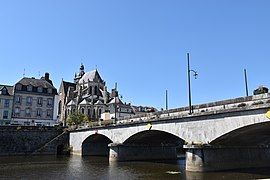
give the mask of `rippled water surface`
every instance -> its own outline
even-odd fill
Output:
[[[84,157],[82,158],[78,156],[26,156],[28,157],[19,156],[17,157],[0,157],[0,179],[54,179],[61,180],[68,179],[66,180],[83,179],[81,180],[90,179],[110,179],[114,180],[123,179],[142,179],[146,180],[161,179],[190,179],[198,180],[202,179],[209,180],[226,179],[230,180],[237,179],[265,179],[270,178],[270,169],[254,169],[234,171],[203,173],[195,173],[185,172],[185,160],[180,160],[172,162],[127,162],[109,163],[106,157]]]

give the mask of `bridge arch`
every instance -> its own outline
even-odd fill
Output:
[[[107,136],[100,134],[93,134],[89,136],[82,142],[82,147],[81,151],[82,156],[109,156],[109,149],[108,144],[112,143],[112,140],[107,137]]]
[[[224,146],[270,146],[270,123],[268,120],[267,122],[263,122],[255,124],[245,126],[231,131],[217,138],[210,142],[211,145]]]
[[[141,146],[145,145],[150,146],[161,146],[159,147],[166,146],[174,146],[178,155],[184,155],[185,151],[184,152],[183,146],[185,142],[183,139],[175,135],[164,131],[156,130],[145,130],[136,133],[126,139],[123,143],[125,145],[137,145]]]
[[[146,131],[141,131],[134,134],[128,138],[122,143],[125,144],[145,144],[154,145],[171,144],[175,145],[184,144],[184,140],[175,135],[172,134],[164,131],[156,130],[144,130]]]

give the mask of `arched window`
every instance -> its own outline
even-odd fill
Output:
[[[61,107],[62,109],[62,101],[59,101],[58,108],[58,114],[61,114],[61,109],[62,111]]]
[[[90,95],[92,95],[92,85],[91,87],[90,85],[88,90]]]
[[[96,118],[95,115],[95,110],[93,110],[93,118],[95,119]]]
[[[99,109],[99,118],[101,115],[102,111],[103,110]]]
[[[98,95],[98,90],[97,86],[95,86],[94,93],[96,95]]]

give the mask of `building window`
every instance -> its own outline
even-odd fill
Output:
[[[82,108],[81,111],[82,114],[84,114],[84,108]]]
[[[20,90],[18,91],[22,90],[22,85],[21,84],[17,84],[16,86],[16,90]]]
[[[42,106],[42,102],[43,100],[40,96],[37,100],[37,104],[38,106]]]
[[[16,104],[21,104],[21,96],[16,96],[15,101]]]
[[[27,97],[26,100],[26,105],[30,105],[31,107],[32,103],[32,97]]]
[[[43,88],[42,87],[38,87],[37,91],[40,93],[44,92],[43,91]]]
[[[41,117],[41,109],[37,109],[36,115],[37,117]]]
[[[7,99],[5,99],[5,103],[4,106],[5,108],[9,108],[9,102],[11,102]]]
[[[51,111],[52,110],[47,110],[47,117],[51,117],[51,113],[52,115]]]
[[[94,95],[98,95],[98,90],[97,86],[95,86],[94,91]]]
[[[3,114],[3,119],[8,119],[8,111],[4,111]]]
[[[30,85],[27,86],[27,91],[32,91],[32,86]]]
[[[3,91],[0,91],[0,94],[7,95],[8,95],[7,91],[4,87],[4,89],[1,90]]]
[[[30,108],[26,108],[26,116],[29,117],[31,116],[31,109]]]
[[[50,98],[48,99],[47,100],[47,106],[50,107],[52,106],[52,99]]]
[[[89,94],[92,95],[92,86],[90,86],[89,89]]]
[[[48,88],[47,92],[51,94],[52,93],[52,89],[50,88]]]
[[[101,115],[102,111],[103,110],[99,109],[99,118]]]
[[[21,108],[17,107],[15,109],[15,116],[20,116],[20,109]]]

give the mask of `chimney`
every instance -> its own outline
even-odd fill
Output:
[[[45,74],[45,80],[48,81],[49,79],[49,73],[47,71]]]

